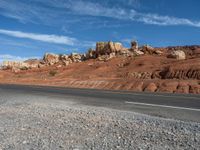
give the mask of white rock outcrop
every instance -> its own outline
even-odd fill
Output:
[[[186,55],[184,51],[180,50],[175,50],[177,51],[172,51],[169,56],[170,58],[174,58],[178,60],[185,60],[186,59]]]

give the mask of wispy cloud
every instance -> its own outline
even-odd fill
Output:
[[[2,34],[10,36],[19,38],[23,38],[35,40],[40,41],[51,43],[59,44],[70,45],[74,45],[76,41],[76,39],[74,38],[69,37],[65,36],[51,35],[43,34],[29,33],[18,31],[12,31],[8,30],[0,29],[0,34]]]
[[[107,4],[109,2],[103,0],[100,2],[93,2],[85,0],[42,0],[44,1],[38,0],[21,1],[13,0],[12,2],[5,0],[0,0],[0,10],[1,8],[0,14],[9,17],[16,19],[22,22],[36,22],[34,23],[42,22],[47,24],[64,23],[77,23],[77,21],[83,23],[87,23],[90,21],[81,21],[86,17],[106,17],[121,20],[140,22],[147,24],[166,26],[184,25],[187,26],[200,27],[200,20],[192,20],[188,18],[171,16],[165,15],[160,15],[156,13],[146,13],[135,10],[135,7],[130,7],[128,8],[121,6],[116,2],[112,6]],[[140,0],[128,0],[125,2],[121,0],[118,1],[122,3],[125,3],[130,6],[140,6]],[[82,16],[82,18],[79,17]]]
[[[101,5],[97,3],[92,3],[90,2],[86,3],[82,1],[76,1],[72,6],[70,9],[75,12],[81,15],[86,15],[104,17],[108,17],[122,20],[126,20],[133,21],[142,22],[146,24],[150,24],[167,26],[172,25],[184,25],[196,27],[200,27],[200,21],[193,21],[189,19],[184,18],[180,18],[171,16],[164,16],[156,14],[150,13],[142,13],[137,11],[133,9],[129,10],[121,8],[114,8],[104,7]]]
[[[186,25],[196,27],[200,27],[200,21],[193,21],[185,18],[181,18],[166,16],[161,16],[157,14],[151,14],[137,13],[137,11],[135,17],[132,17],[132,19],[137,21],[146,23],[147,24],[161,25],[165,26],[172,25]]]

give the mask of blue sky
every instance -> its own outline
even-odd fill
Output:
[[[64,53],[78,52],[83,53],[90,47],[94,47],[96,41],[109,41],[109,40],[121,42],[128,47],[131,40],[135,39],[141,44],[149,44],[155,47],[173,45],[187,45],[200,44],[200,12],[199,8],[200,4],[200,0],[116,0],[36,0],[0,0],[0,61],[5,60],[21,60],[33,57],[42,57],[45,52]]]

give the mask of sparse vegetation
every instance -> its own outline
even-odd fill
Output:
[[[21,70],[27,70],[29,69],[25,66],[24,66],[19,69]]]
[[[21,75],[17,75],[18,79],[19,78],[23,77]]]
[[[49,73],[50,76],[55,76],[57,73],[57,71],[53,70],[52,69]]]

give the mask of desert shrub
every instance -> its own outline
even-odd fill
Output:
[[[28,70],[28,68],[24,66],[21,68],[19,69],[21,70]]]
[[[52,69],[49,73],[50,76],[55,76],[57,73],[57,71],[53,70]]]

